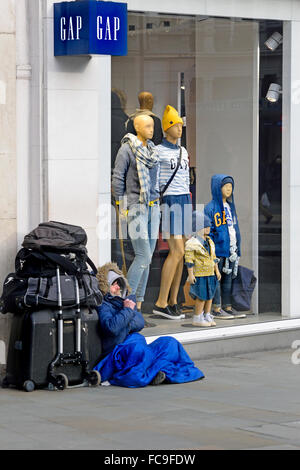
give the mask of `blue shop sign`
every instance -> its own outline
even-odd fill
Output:
[[[54,56],[81,55],[98,54],[122,56],[127,54],[127,4],[106,1],[85,0],[81,1],[64,2],[54,4]]]

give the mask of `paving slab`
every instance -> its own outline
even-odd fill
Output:
[[[104,451],[119,450],[193,450],[240,449],[291,450],[300,449],[300,426],[299,365],[291,364],[292,349],[274,351],[256,352],[234,356],[211,358],[195,362],[205,374],[205,379],[193,383],[153,386],[137,389],[108,386],[75,388],[62,391],[37,390],[29,393],[13,389],[0,389],[0,450],[75,450],[100,450]]]

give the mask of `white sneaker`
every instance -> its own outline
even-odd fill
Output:
[[[192,324],[195,326],[206,327],[210,327],[211,325],[211,323],[204,318],[204,314],[203,313],[199,315],[194,315],[192,320]]]
[[[204,317],[206,321],[210,322],[210,326],[216,326],[216,322],[214,321],[214,317],[210,314],[212,313],[208,313],[204,314]]]

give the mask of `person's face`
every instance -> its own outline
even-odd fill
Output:
[[[210,231],[210,227],[205,227],[204,230],[204,235],[209,235]]]
[[[120,290],[121,290],[119,285],[117,281],[115,281],[110,287],[110,292],[113,296],[117,296],[120,295]]]
[[[222,188],[222,196],[226,198],[226,199],[230,197],[232,194],[232,184],[230,183],[226,183]]]
[[[172,138],[176,138],[177,139],[181,138],[182,134],[182,127],[183,127],[181,123],[177,123],[171,127],[166,131],[166,134],[170,135]]]

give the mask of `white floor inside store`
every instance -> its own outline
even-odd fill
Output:
[[[225,320],[215,319],[217,325],[214,327],[202,328],[204,327],[196,327],[192,325],[192,319],[193,311],[185,312],[186,318],[182,320],[169,320],[165,318],[161,318],[153,314],[142,313],[146,322],[154,326],[145,327],[141,333],[145,336],[153,336],[180,333],[184,333],[189,331],[204,330],[209,330],[249,324],[261,323],[278,321],[280,320],[284,321],[287,319],[278,314],[272,313],[254,314],[250,313],[246,314],[246,318],[242,318],[230,320]]]

